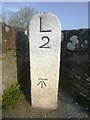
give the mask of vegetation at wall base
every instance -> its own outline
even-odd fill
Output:
[[[4,110],[10,108],[8,107],[13,107],[20,103],[21,97],[22,99],[23,93],[22,92],[19,84],[15,84],[17,85],[12,85],[8,91],[5,91],[3,96],[2,97],[2,109]]]

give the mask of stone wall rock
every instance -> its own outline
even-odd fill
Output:
[[[24,29],[17,27],[8,26],[7,24],[3,23],[2,24],[2,52],[6,52],[8,50],[16,50],[16,36],[19,31],[24,31]]]
[[[89,49],[90,29],[80,29],[76,30],[66,30],[62,31],[64,37],[62,39],[64,40],[62,40],[61,57],[61,69],[60,86],[61,86],[67,90],[72,96],[82,102],[85,106],[86,107],[88,107],[88,103],[90,103],[90,95],[89,97],[90,91],[90,79],[89,66],[90,62],[89,55]]]

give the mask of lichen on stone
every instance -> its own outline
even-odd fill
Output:
[[[87,40],[83,41],[87,44],[88,43]]]
[[[79,40],[78,40],[76,35],[75,35],[70,38],[70,42],[67,43],[67,49],[73,51],[75,50],[76,46],[79,42]]]
[[[71,37],[70,40],[71,41],[73,45],[75,45],[79,43],[79,40],[78,40],[76,35],[75,35]]]
[[[67,49],[73,51],[74,51],[75,47],[71,42],[68,42],[67,45]]]

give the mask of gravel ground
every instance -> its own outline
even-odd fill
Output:
[[[2,117],[5,118],[87,118],[89,117],[86,113],[84,109],[79,106],[74,100],[61,89],[59,95],[58,106],[56,110],[48,110],[38,109],[32,108],[29,103],[29,102],[26,101],[26,99],[23,99],[21,103],[13,109],[9,109],[8,111],[3,111]]]

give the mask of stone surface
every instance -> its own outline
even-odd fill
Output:
[[[86,109],[88,108],[90,111],[90,83],[89,79],[90,75],[89,68],[90,70],[90,58],[89,49],[90,29],[78,29],[74,30],[66,30],[62,31],[64,38],[62,42],[61,55],[61,69],[60,86],[63,88],[67,91],[76,99],[77,99],[78,103],[81,103],[84,107]]]
[[[16,37],[18,32],[20,31],[24,32],[23,28],[17,27],[8,26],[8,25],[4,23],[0,23],[0,26],[2,30],[2,41],[0,38],[0,44],[2,44],[2,52],[5,52],[9,50],[13,50],[16,51]]]
[[[30,34],[29,39],[30,37],[30,63],[31,81],[31,96],[32,102],[31,100],[32,106],[32,107],[36,107],[50,109],[56,109],[57,107],[58,88],[59,81],[59,77],[60,59],[60,54],[61,36],[61,26],[57,17],[54,15],[50,13],[37,13],[32,19],[30,23]]]
[[[78,40],[76,35],[75,35],[70,38],[70,42],[67,43],[67,49],[73,51],[74,51],[77,44],[79,44],[79,40]]]

